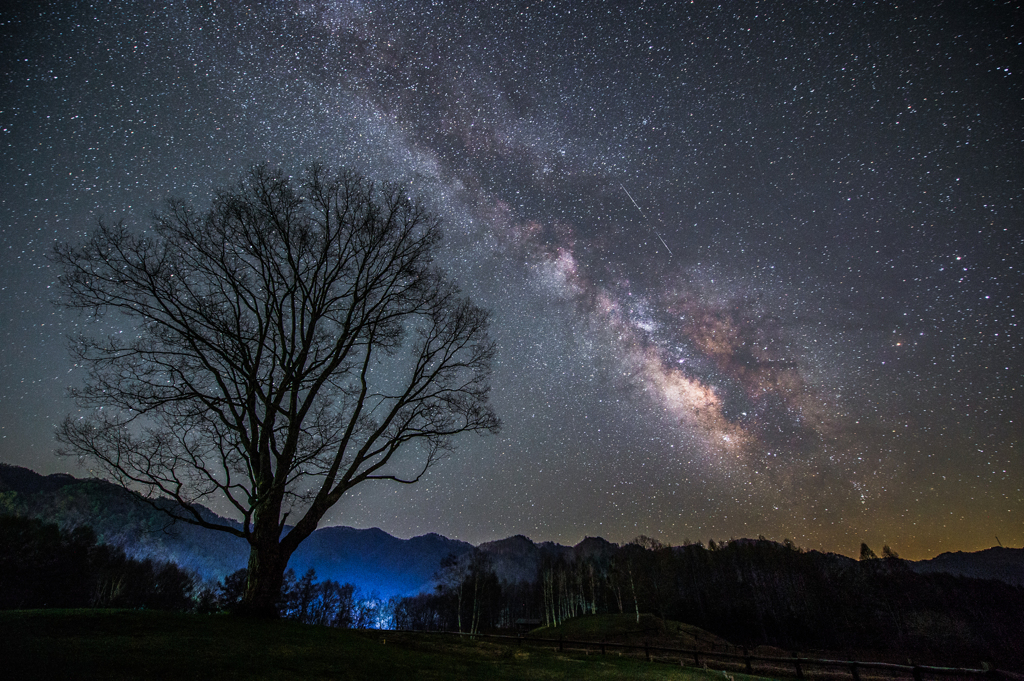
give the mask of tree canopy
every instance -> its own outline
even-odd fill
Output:
[[[251,544],[245,605],[252,613],[271,613],[289,556],[347,491],[369,479],[412,483],[453,446],[453,437],[463,432],[496,432],[501,424],[487,401],[494,346],[488,336],[488,313],[463,296],[433,258],[442,236],[440,221],[396,184],[377,184],[350,170],[331,171],[313,164],[298,182],[264,166],[253,167],[236,189],[219,192],[205,213],[173,199],[145,233],[102,222],[82,244],[58,244],[53,257],[60,267],[64,306],[96,314],[115,313],[133,330],[107,336],[80,334],[71,339],[72,357],[87,371],[83,385],[72,392],[83,411],[67,418],[57,430],[63,453],[91,458],[120,484],[177,500],[179,519],[242,536]],[[216,498],[235,508],[240,526],[211,523],[195,505]]]

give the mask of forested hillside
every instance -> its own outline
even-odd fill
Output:
[[[1008,668],[1024,668],[1024,589],[1019,582],[1024,550],[999,548],[973,554],[945,554],[932,561],[905,562],[886,546],[880,559],[865,545],[860,560],[801,549],[790,543],[746,539],[670,547],[643,536],[623,546],[590,537],[572,547],[515,536],[476,547],[431,533],[403,541],[380,530],[326,527],[313,534],[293,558],[282,610],[304,621],[371,626],[394,623],[403,628],[465,631],[510,630],[528,623],[556,626],[570,618],[603,613],[648,613],[697,626],[740,645],[767,644],[790,650],[856,651],[897,659],[913,658],[936,663],[975,664],[983,660]],[[40,519],[60,528],[34,531],[47,544],[54,576],[81,558],[83,540],[100,560],[90,574],[101,574],[111,565],[128,566],[131,558],[144,567],[121,570],[126,573],[156,576],[164,559],[196,574],[196,579],[229,606],[247,556],[244,542],[224,534],[168,522],[167,517],[120,488],[102,481],[39,475],[25,469],[0,465],[0,515]],[[1005,581],[962,576],[996,575]]]
[[[458,629],[472,631],[511,627],[526,619],[553,627],[573,617],[609,613],[646,613],[695,625],[740,645],[771,645],[790,650],[852,651],[897,659],[909,657],[941,663],[972,664],[995,661],[1004,668],[1024,667],[1024,589],[1001,581],[975,579],[940,573],[920,574],[889,550],[888,557],[858,560],[764,540],[745,540],[671,547],[643,537],[634,542],[602,551],[585,551],[586,543],[560,555],[542,556],[532,580],[513,582],[501,580],[495,562],[484,546],[459,560],[447,560],[436,592],[403,599],[395,616],[398,625],[414,629]]]

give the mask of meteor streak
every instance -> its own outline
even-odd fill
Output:
[[[673,255],[671,250],[668,245],[658,232],[654,229],[649,220],[644,212],[621,182],[620,186],[633,204],[647,223],[650,229],[663,245],[669,253],[670,257]]]

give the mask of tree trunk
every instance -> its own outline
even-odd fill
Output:
[[[632,563],[628,561],[627,566],[630,584],[633,597],[636,614],[636,622],[639,623],[640,617],[638,602],[632,570]]]
[[[479,603],[479,574],[474,575],[473,601],[472,612],[471,631],[470,633],[474,635],[478,633],[480,604]]]
[[[276,528],[261,528],[258,524],[252,540],[248,564],[246,590],[236,612],[245,616],[261,618],[277,618],[279,614],[279,604],[284,573],[290,556],[283,552],[278,539]]]
[[[464,584],[465,580],[461,580],[459,584],[457,594],[457,623],[459,634],[463,633],[462,618],[462,608]]]

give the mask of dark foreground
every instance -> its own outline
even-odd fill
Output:
[[[520,649],[501,644],[393,632],[353,631],[310,626],[287,621],[259,622],[223,615],[192,615],[146,611],[100,610],[38,610],[0,612],[0,652],[5,677],[13,679],[291,679],[313,681],[324,679],[371,679],[375,681],[425,679],[517,679],[530,680],[586,679],[687,680],[723,679],[724,673],[654,664],[628,658],[589,656],[537,648]],[[757,678],[731,673],[737,681]]]

